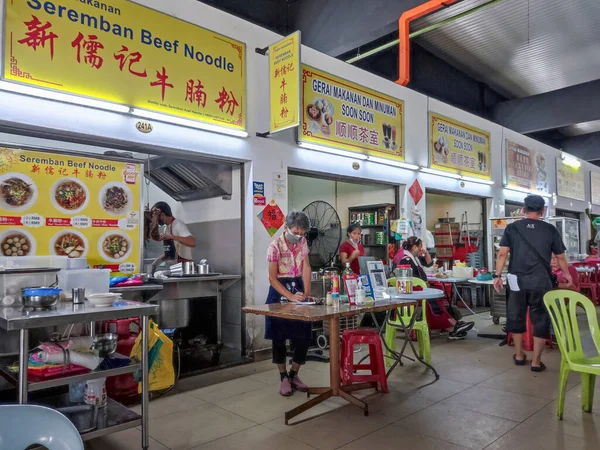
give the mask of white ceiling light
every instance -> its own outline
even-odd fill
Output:
[[[552,194],[546,192],[540,191],[536,191],[523,188],[515,187],[509,187],[505,186],[505,189],[508,190],[521,193],[539,195],[543,197],[548,197],[546,198],[552,197]]]
[[[581,161],[579,160],[575,157],[561,151],[561,159],[563,160],[564,164],[570,167],[577,168],[581,167]]]
[[[465,181],[473,182],[483,184],[490,185],[494,185],[494,181],[490,180],[482,179],[474,177],[465,176],[461,176],[461,179]]]
[[[16,83],[11,83],[3,81],[0,81],[0,89],[7,91],[41,98],[50,100],[54,100],[62,102],[111,111],[115,112],[126,113],[130,111],[130,107],[113,103],[82,97],[45,89],[41,89]]]
[[[362,160],[367,160],[368,156],[360,153],[356,153],[348,151],[337,149],[310,143],[301,142],[298,145],[303,148],[311,150],[315,150],[333,154],[350,158]]]
[[[208,131],[239,137],[246,137],[249,135],[246,131],[227,128],[186,119],[150,111],[143,110],[136,108],[132,108],[132,114],[139,117],[165,122]]]
[[[376,163],[398,167],[411,170],[417,170],[419,167],[415,165],[399,161],[371,156],[368,156],[368,160]]]
[[[461,176],[457,174],[449,173],[425,167],[421,167],[420,169],[422,172],[432,174],[449,178],[458,179],[462,178],[461,177]]]

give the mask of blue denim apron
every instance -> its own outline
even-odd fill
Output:
[[[294,340],[310,340],[312,327],[310,322],[285,319],[270,317],[266,317],[265,322],[265,339],[277,341]],[[304,292],[304,284],[301,276],[294,278],[278,278],[279,282],[291,292]],[[266,304],[280,303],[282,295],[270,286]]]

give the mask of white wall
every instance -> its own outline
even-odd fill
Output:
[[[348,209],[352,207],[385,203],[395,203],[395,188],[388,186],[363,184],[337,181],[326,179],[295,175],[289,175],[289,190],[288,195],[289,209],[302,209],[312,202],[318,200],[327,202],[332,205],[338,214],[343,228],[349,227],[349,216]]]
[[[268,79],[267,58],[254,53],[255,47],[264,48],[281,37],[274,33],[215,9],[195,0],[134,0],[139,3],[176,17],[222,33],[246,43],[247,73],[246,104],[248,108],[247,120],[249,137],[244,139],[211,133],[155,121],[152,133],[140,134],[135,127],[137,119],[129,115],[109,112],[0,91],[0,105],[11,105],[11,108],[0,108],[0,122],[21,129],[28,128],[50,133],[58,139],[69,140],[74,135],[86,139],[96,147],[120,146],[124,148],[152,149],[152,153],[168,152],[183,155],[189,152],[244,162],[245,192],[252,193],[252,181],[265,181],[265,195],[269,201],[273,197],[272,180],[275,173],[286,173],[291,169],[390,183],[401,186],[401,198],[408,211],[414,206],[404,187],[418,179],[424,190],[433,189],[488,198],[487,207],[490,216],[499,211],[506,198],[521,201],[525,194],[513,194],[502,188],[503,140],[512,135],[514,140],[527,146],[530,140],[483,119],[433,99],[306,47],[302,47],[302,62],[354,82],[367,86],[405,101],[405,135],[406,161],[422,166],[428,165],[428,109],[488,131],[491,135],[493,186],[455,180],[446,177],[416,172],[382,164],[361,161],[359,170],[352,169],[353,159],[299,148],[296,144],[294,131],[283,132],[265,139],[257,138],[255,133],[268,130]],[[246,195],[244,229],[246,246],[245,277],[245,295],[248,303],[263,303],[268,289],[265,255],[271,239],[256,216],[262,208],[253,206],[252,195]],[[589,171],[600,169],[585,163],[582,169],[586,171],[586,202],[576,202],[558,198],[556,207],[583,210],[589,202]],[[262,340],[263,318],[248,316],[249,337],[256,338],[256,348],[267,347],[267,343]],[[81,148],[85,146],[50,140],[11,137],[9,139],[66,149]],[[289,208],[287,193],[276,201],[285,213]],[[535,145],[555,157],[559,152],[534,141]],[[552,193],[557,188],[553,177],[549,181]],[[420,201],[419,207],[426,216],[425,200]],[[600,206],[593,206],[594,213],[600,213]],[[1,10],[8,0],[0,0]]]
[[[470,224],[481,223],[482,205],[482,201],[478,199],[459,197],[428,193],[426,196],[426,203],[427,229],[431,231],[435,231],[435,226],[438,222],[438,218],[445,218],[447,212],[450,218],[454,217],[456,222],[461,222],[461,219],[465,212],[467,212],[467,216]],[[469,230],[476,230],[476,226],[470,226]]]

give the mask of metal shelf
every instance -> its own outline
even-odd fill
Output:
[[[87,373],[77,375],[62,377],[61,376],[38,382],[28,382],[28,393],[70,384],[71,382],[84,381],[94,379],[120,375],[134,372],[141,369],[141,364],[135,363],[127,366],[114,369],[110,369],[98,371],[91,371]],[[18,385],[18,374],[12,372],[8,370],[9,366],[18,362],[18,356],[5,356],[0,358],[0,375],[9,382]]]
[[[117,402],[109,398],[106,406],[102,408],[98,408],[98,417],[95,425],[95,429],[81,433],[82,439],[86,441],[142,425],[142,416]],[[88,428],[92,421],[92,407],[89,412],[77,413],[64,413],[74,424],[79,429],[84,429]],[[72,406],[69,401],[69,395],[65,394],[59,396],[46,398],[39,401],[39,404],[58,409]],[[82,425],[81,421],[85,421]]]

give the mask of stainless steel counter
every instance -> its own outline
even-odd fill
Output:
[[[116,287],[110,288],[110,293],[119,293],[126,300],[141,302],[146,302],[152,299],[157,293],[163,289],[163,286],[159,284],[143,284],[145,285],[134,286],[130,286]]]
[[[242,278],[241,275],[237,275],[221,274],[223,275],[209,276],[177,277],[172,277],[164,279],[152,279],[153,282],[162,283],[163,289],[156,294],[150,301],[163,303],[172,300],[187,299],[192,300],[212,297],[216,297],[217,325],[217,335],[218,347],[222,348],[222,293]]]
[[[140,303],[135,305],[120,307],[96,307],[87,300],[84,304],[76,305],[69,303],[59,303],[53,310],[27,311],[21,306],[0,308],[0,327],[8,331],[64,325],[96,321],[114,320],[138,316],[147,316],[156,313],[158,309],[156,305]]]
[[[141,448],[146,450],[149,445],[148,413],[149,397],[148,364],[148,316],[157,313],[159,306],[142,303],[136,303],[121,307],[96,307],[87,301],[79,306],[71,303],[59,303],[54,309],[43,311],[32,311],[25,309],[21,306],[0,308],[0,328],[19,331],[19,369],[17,381],[19,404],[27,404],[29,390],[38,390],[43,388],[68,384],[72,381],[81,381],[104,376],[109,376],[141,370],[142,374],[142,408],[140,416],[110,400],[112,407],[107,407],[108,412],[108,426],[97,426],[98,430],[83,435],[84,440],[142,425],[142,433]],[[137,363],[132,363],[128,367],[88,373],[39,383],[35,386],[29,383],[28,378],[29,346],[29,330],[35,328],[42,328],[79,323],[121,319],[142,316],[141,335],[142,343],[141,362]]]

